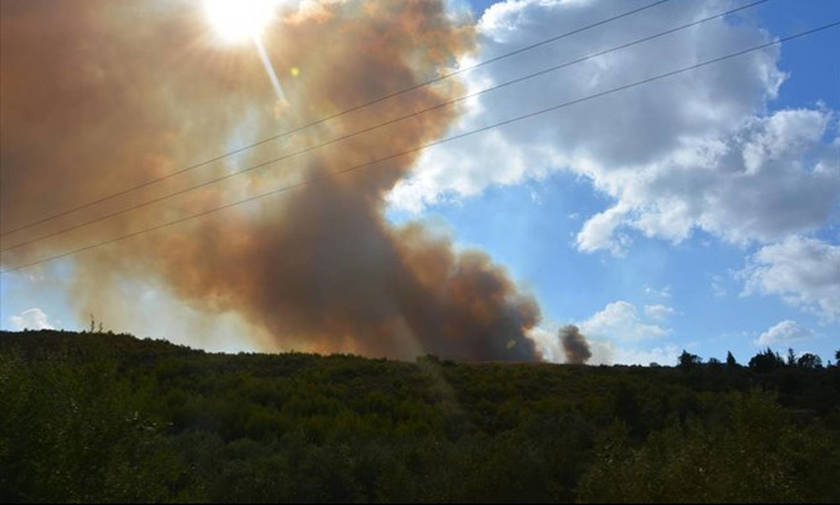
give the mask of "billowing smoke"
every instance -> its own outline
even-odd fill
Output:
[[[567,325],[559,329],[559,338],[562,343],[567,363],[574,364],[585,364],[592,355],[588,344],[584,336],[580,332],[578,327],[574,325]]]
[[[4,0],[0,36],[2,51],[2,224],[5,230],[167,173],[246,143],[337,112],[439,75],[473,47],[473,30],[447,12],[441,2],[426,0],[333,1],[292,3],[263,36],[264,47],[282,83],[287,101],[279,102],[253,44],[223,45],[208,27],[199,2]],[[384,196],[411,168],[417,153],[339,175],[338,171],[442,137],[459,110],[445,107],[277,164],[59,237],[4,253],[1,264],[7,268],[305,180],[311,182],[298,189],[74,256],[64,275],[73,276],[71,298],[83,317],[93,312],[119,330],[121,313],[143,310],[142,300],[131,299],[134,284],[153,282],[187,306],[207,314],[240,314],[265,350],[294,349],[411,358],[425,351],[466,360],[539,360],[534,343],[525,335],[541,318],[535,299],[519,290],[504,270],[479,251],[455,252],[450,241],[415,222],[393,227],[384,218]],[[451,98],[461,92],[455,79],[425,87],[229,159],[203,167],[48,224],[4,237],[3,247],[240,169]]]

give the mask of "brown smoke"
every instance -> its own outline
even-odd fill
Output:
[[[567,325],[559,329],[559,337],[562,343],[567,363],[574,364],[585,364],[592,355],[585,337],[581,334],[578,327],[574,325]]]
[[[169,172],[249,142],[334,113],[435,76],[472,47],[472,28],[452,20],[438,0],[325,2],[304,11],[287,13],[266,31],[264,43],[289,100],[284,104],[276,98],[253,45],[231,47],[220,44],[206,24],[199,2],[6,0],[2,1],[2,159],[2,228],[10,228]],[[519,290],[502,269],[480,251],[455,252],[449,239],[433,234],[418,222],[394,228],[384,218],[384,196],[412,167],[416,154],[336,176],[342,169],[405,150],[441,137],[459,112],[450,108],[401,122],[127,215],[2,255],[4,269],[304,180],[312,181],[299,189],[74,256],[73,297],[82,316],[93,312],[116,325],[125,310],[142,310],[142,305],[126,299],[126,282],[152,279],[188,306],[210,314],[234,312],[250,322],[264,349],[295,349],[412,358],[423,351],[466,360],[539,360],[534,344],[524,333],[541,319],[535,299]],[[35,229],[4,237],[3,247],[320,142],[396,116],[442,102],[462,91],[451,80],[389,100],[282,141],[266,144],[243,155],[180,175],[157,185]]]

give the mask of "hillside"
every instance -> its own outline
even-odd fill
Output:
[[[680,368],[603,367],[539,364],[457,363],[428,356],[411,363],[346,355],[278,354],[211,354],[160,341],[140,340],[128,335],[43,331],[0,334],[0,501],[772,501],[840,502],[840,368],[781,367],[761,373],[748,367],[713,364]]]

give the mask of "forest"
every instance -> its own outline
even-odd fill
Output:
[[[729,359],[707,359],[684,352],[676,366],[609,366],[456,362],[429,355],[407,362],[342,355],[286,354],[217,354],[121,333],[46,331],[0,332],[0,502],[123,502],[317,502],[448,501],[495,502],[840,502],[840,368],[810,355],[782,357],[767,348],[743,365]]]

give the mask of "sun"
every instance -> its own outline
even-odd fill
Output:
[[[258,38],[275,15],[278,0],[204,0],[204,8],[209,22],[223,41],[230,44],[243,43]]]

